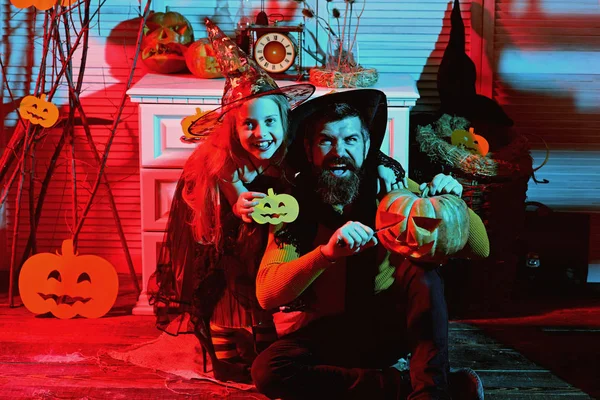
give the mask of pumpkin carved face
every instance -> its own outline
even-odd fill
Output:
[[[259,204],[254,207],[254,212],[251,214],[254,221],[260,224],[269,223],[275,225],[284,222],[288,223],[292,222],[298,217],[299,211],[299,206],[297,201],[292,195],[282,194],[276,195],[271,187],[267,192],[267,196],[261,199],[258,199]]]
[[[67,319],[79,315],[89,318],[98,318],[107,313],[112,307],[116,299],[118,291],[118,278],[114,267],[107,261],[101,257],[90,255],[79,256],[73,252],[73,241],[69,239],[63,241],[62,248],[62,255],[49,253],[39,253],[29,258],[23,265],[19,278],[19,290],[23,303],[28,310],[36,314],[51,313],[58,318]]]
[[[57,0],[11,0],[11,2],[15,7],[23,9],[23,8],[27,8],[31,6],[35,6],[39,10],[47,10],[53,7],[57,2]]]
[[[173,73],[181,71],[186,68],[185,55],[188,45],[194,41],[193,29],[189,21],[182,14],[175,12],[159,12],[151,14],[148,18],[144,27],[144,33],[142,41],[142,45],[141,57],[146,66],[154,71],[162,73]]]
[[[20,104],[19,113],[23,119],[28,120],[33,124],[36,124],[48,128],[54,125],[58,119],[59,115],[59,110],[54,104],[45,100],[46,96],[45,94],[41,94],[39,98],[32,95],[24,97]]]
[[[386,249],[410,258],[426,261],[435,261],[440,260],[463,249],[467,242],[469,234],[469,219],[468,208],[465,202],[456,196],[448,194],[431,197],[427,197],[428,188],[424,191],[421,197],[405,189],[399,189],[388,193],[379,205],[376,218],[376,228],[380,229],[389,225],[389,221],[401,216],[405,217],[400,223],[378,233],[379,239]]]
[[[215,57],[215,52],[209,39],[207,38],[202,38],[191,44],[185,54],[186,65],[192,74],[200,78],[207,79],[222,77],[217,59]]]
[[[477,135],[474,132],[474,128],[470,128],[468,132],[464,130],[456,130],[452,132],[451,139],[451,144],[457,146],[464,146],[465,148],[473,153],[479,154],[484,157],[489,151],[489,145],[487,141],[483,136]]]

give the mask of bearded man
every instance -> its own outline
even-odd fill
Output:
[[[298,158],[303,152],[305,162],[297,164],[300,171],[292,193],[300,203],[300,215],[295,222],[273,227],[257,277],[257,298],[263,308],[280,310],[273,315],[279,339],[259,355],[252,366],[252,377],[259,391],[271,398],[294,399],[451,399],[480,399],[484,397],[481,382],[473,370],[450,371],[448,357],[448,320],[439,266],[416,262],[391,253],[379,244],[373,229],[379,191],[376,152],[382,142],[387,125],[387,103],[384,92],[363,89],[326,95],[307,102],[295,111],[292,126],[298,127],[295,150],[291,149],[290,158]],[[452,177],[439,174],[429,185],[431,194],[450,193],[461,196],[462,186]],[[410,352],[409,373],[395,365],[400,358],[406,358]],[[419,191],[416,183],[408,182],[409,189]]]

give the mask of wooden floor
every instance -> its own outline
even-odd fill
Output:
[[[123,349],[133,344],[149,341],[159,335],[152,317],[133,316],[129,313],[136,298],[130,289],[121,293],[115,308],[106,317],[94,320],[84,319],[61,320],[51,317],[35,317],[23,307],[8,308],[6,293],[0,295],[0,399],[231,399],[265,399],[257,393],[244,392],[207,382],[188,381],[157,371],[131,365],[108,357],[105,351]],[[481,329],[472,324],[453,322],[451,326],[451,361],[454,366],[468,366],[476,370],[483,379],[487,399],[586,399],[591,397],[579,389],[560,379],[546,367],[536,364],[517,351],[494,340]]]

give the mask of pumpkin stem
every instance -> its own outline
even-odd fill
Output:
[[[426,186],[421,193],[421,198],[425,198],[428,197],[430,189],[430,187],[428,186]]]
[[[268,197],[274,197],[275,195],[273,188],[269,188],[267,192],[268,193]]]
[[[62,255],[63,257],[67,256],[73,256],[75,255],[74,251],[73,240],[71,239],[65,239],[62,244]]]
[[[42,93],[39,97],[40,100],[45,101],[46,95],[47,94]]]

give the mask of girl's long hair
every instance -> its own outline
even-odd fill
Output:
[[[223,232],[221,209],[221,199],[219,187],[219,182],[231,182],[233,173],[244,165],[248,164],[250,156],[241,145],[236,128],[236,116],[238,107],[228,111],[209,137],[199,144],[185,164],[182,176],[185,182],[183,197],[192,210],[191,224],[195,240],[203,245],[214,245],[218,251],[223,251],[225,231]],[[284,131],[284,141],[271,158],[271,164],[280,167],[290,140],[287,135],[288,129],[289,104],[284,95],[268,95],[277,105],[280,112],[282,126]]]

